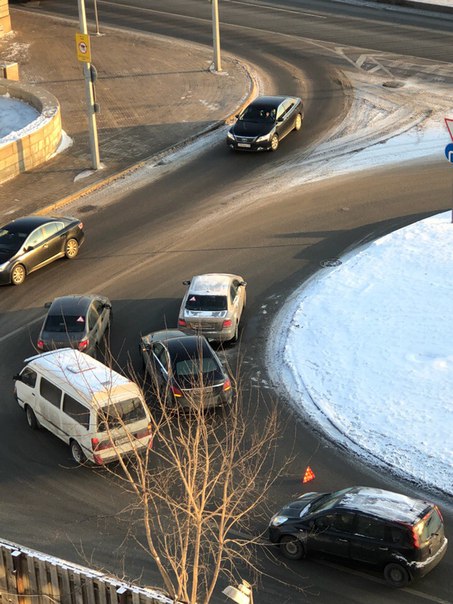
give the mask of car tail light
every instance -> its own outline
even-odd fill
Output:
[[[439,506],[434,506],[435,509],[442,523],[443,521],[443,517],[441,512],[439,508],[437,507]]]
[[[44,344],[43,340],[38,340],[37,343],[37,347],[39,350],[43,350],[44,348]]]
[[[79,229],[80,229],[82,230],[84,226],[83,222],[79,222],[79,224],[77,225]]]
[[[78,347],[79,351],[85,351],[89,344],[89,339],[87,338],[79,342]]]
[[[171,391],[175,397],[182,397],[183,395],[181,391],[177,386],[173,385],[170,386]]]
[[[226,378],[224,383],[223,386],[223,391],[225,392],[230,390],[231,388],[231,382],[229,378]]]
[[[225,319],[223,323],[223,329],[228,328],[232,326],[232,320],[230,319]]]
[[[138,431],[134,436],[138,439],[144,438],[147,436],[151,435],[151,424],[149,423],[146,428],[143,429]]]
[[[113,447],[113,443],[109,440],[107,440],[99,441],[99,439],[95,437],[91,439],[92,449],[94,451],[99,451],[111,448]]]
[[[418,523],[418,524],[412,527],[412,536],[413,544],[416,549],[420,549],[420,540],[419,529],[422,523]]]
[[[186,327],[187,325],[186,321],[183,319],[178,319],[178,326],[181,327]]]

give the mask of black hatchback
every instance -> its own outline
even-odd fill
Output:
[[[75,258],[84,239],[83,223],[76,218],[66,217],[29,216],[14,220],[0,228],[0,284],[9,284],[18,285],[22,284],[29,273],[41,268],[59,258],[71,259]]]
[[[330,493],[309,493],[283,507],[270,521],[269,535],[271,542],[278,544],[283,555],[290,559],[299,559],[313,552],[320,552],[375,566],[383,572],[385,580],[393,587],[403,587],[413,579],[424,576],[438,564],[446,553],[447,547],[442,516],[437,506],[424,500],[414,499],[397,493],[369,487],[352,487]]]
[[[263,96],[257,98],[238,115],[236,123],[231,127],[227,135],[227,145],[234,150],[251,151],[262,151],[267,150],[276,151],[279,146],[281,140],[293,130],[299,131],[302,126],[304,115],[303,101],[299,98],[290,96]]]

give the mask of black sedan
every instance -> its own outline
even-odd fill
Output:
[[[218,357],[205,338],[198,335],[190,335],[176,329],[158,331],[142,337],[140,343],[140,349],[145,369],[151,377],[158,392],[163,401],[171,403],[188,410],[195,407],[209,408],[228,404],[231,400],[232,392],[231,382]]]
[[[231,127],[227,135],[227,145],[234,150],[255,151],[269,150],[274,151],[278,149],[280,141],[293,130],[299,131],[301,129],[304,115],[303,102],[299,97],[273,96],[263,96],[257,98],[238,115],[236,123]]]
[[[14,220],[0,228],[0,284],[21,285],[28,274],[60,258],[75,258],[84,239],[83,223],[78,219],[70,217],[58,217],[30,216]]]
[[[72,347],[92,356],[96,356],[100,346],[104,344],[110,328],[112,317],[110,300],[104,296],[98,295],[70,295],[57,298],[49,305],[49,309],[40,332],[37,343],[38,350],[43,352],[59,348]]]

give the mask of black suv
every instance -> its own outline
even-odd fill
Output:
[[[394,587],[403,587],[415,578],[424,576],[442,560],[447,548],[442,516],[438,508],[432,503],[376,488],[352,487],[330,493],[307,493],[284,507],[270,520],[269,535],[271,542],[279,544],[282,553],[289,559],[299,559],[312,552],[322,552],[373,565],[381,569],[387,582]]]

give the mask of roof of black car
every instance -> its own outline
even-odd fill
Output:
[[[388,521],[412,523],[431,505],[428,502],[418,499],[411,498],[401,494],[377,488],[363,487],[353,487],[346,491],[337,505],[344,509],[359,511]]]
[[[180,358],[197,358],[200,354],[201,351],[206,351],[207,347],[207,342],[204,337],[195,335],[185,335],[184,337],[176,338],[172,338],[166,341],[165,343],[169,352],[170,356],[177,356]]]
[[[268,106],[277,107],[285,100],[290,97],[286,96],[260,96],[255,99],[250,105],[257,105],[261,106],[263,105]]]
[[[5,225],[5,228],[10,231],[19,230],[25,232],[30,232],[41,225],[46,223],[55,221],[57,219],[44,216],[28,216],[26,217],[18,218]]]
[[[86,312],[92,301],[97,296],[75,295],[69,295],[54,299],[49,309],[49,314],[59,314],[72,315],[83,314]]]

